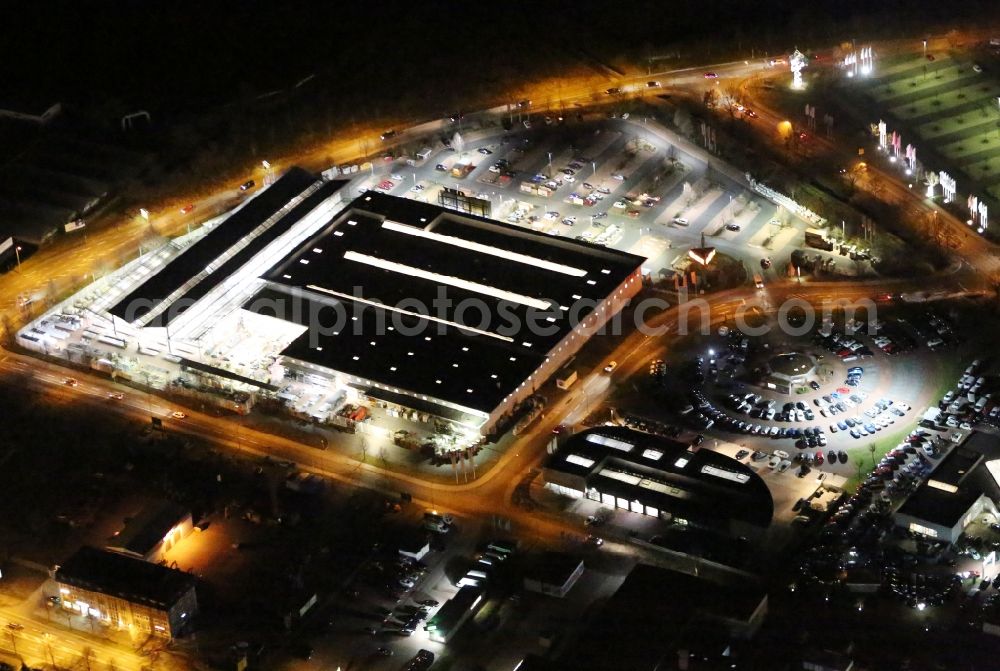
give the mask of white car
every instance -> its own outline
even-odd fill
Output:
[[[560,215],[560,213],[556,211],[550,211],[546,212],[543,218],[548,221],[554,221],[558,219]]]
[[[774,450],[773,455],[781,459],[790,459],[790,454],[783,450]]]
[[[689,221],[687,218],[681,217],[676,217],[673,219],[673,223],[684,226],[688,225]]]
[[[574,183],[576,178],[572,175],[565,175],[563,178],[564,181],[568,183]]]
[[[772,456],[768,462],[768,466],[770,469],[774,469],[778,467],[781,462],[781,458],[777,456]]]
[[[628,207],[628,203],[624,200],[617,200],[613,205],[614,208],[621,209],[625,209]]]

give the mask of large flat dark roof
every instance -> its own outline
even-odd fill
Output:
[[[171,529],[191,514],[190,510],[171,502],[162,501],[156,504],[148,506],[135,517],[128,521],[123,529],[114,540],[112,546],[116,549],[121,549],[144,557],[163,540]]]
[[[928,481],[921,485],[899,509],[898,513],[952,528],[960,521],[979,497],[984,494],[996,502],[1000,502],[1000,485],[986,466],[988,462],[1000,459],[1000,437],[977,431],[969,435],[965,442],[948,454],[929,476]],[[953,493],[927,484],[934,481],[957,488]]]
[[[355,200],[324,229],[268,272],[269,287],[246,304],[246,308],[266,314],[269,309],[252,307],[263,299],[297,296],[305,309],[284,318],[308,326],[310,310],[326,305],[324,324],[330,324],[338,309],[347,316],[346,328],[328,332],[307,331],[281,353],[285,356],[420,396],[425,395],[489,414],[543,363],[547,354],[588,314],[642,267],[643,257],[539,233],[411,200],[370,192]],[[542,328],[530,330],[525,326],[530,320]]]
[[[436,324],[420,319],[402,318],[401,323],[408,331],[392,327],[392,322],[378,308],[339,301],[326,302],[310,300],[307,296],[299,296],[299,314],[286,313],[286,317],[307,325],[310,315],[318,315],[324,325],[333,325],[339,307],[347,317],[343,327],[335,334],[331,331],[307,330],[282,351],[283,356],[317,365],[383,385],[383,390],[374,390],[376,396],[383,392],[423,395],[486,413],[491,411],[544,361],[544,355],[492,343],[490,339],[466,336],[457,329]],[[295,292],[288,293],[279,287],[258,292],[244,307],[257,313],[273,316],[273,306],[291,305]],[[386,323],[386,330],[377,336],[379,320]]]
[[[196,584],[196,576],[115,552],[84,546],[58,568],[55,578],[57,582],[151,606],[160,609],[169,609],[184,594]]]
[[[279,211],[311,185],[317,182],[318,177],[300,168],[294,167],[276,182],[256,195],[225,220],[119,301],[110,311],[114,316],[131,321],[140,318],[198,274],[206,270],[209,265],[270,217]],[[275,225],[287,230],[295,221],[287,217]],[[218,281],[224,278],[216,268],[211,274]]]
[[[979,497],[981,493],[973,488],[965,487],[959,487],[956,492],[949,492],[923,483],[896,512],[946,527],[954,527],[969,510]]]
[[[564,585],[569,578],[576,572],[583,560],[579,557],[564,552],[552,551],[547,551],[531,558],[531,562],[525,572],[525,578],[551,585]]]
[[[721,627],[719,620],[747,622],[768,595],[763,588],[745,581],[732,585],[722,585],[682,573],[647,565],[637,565],[597,616],[590,618],[591,624],[581,635],[576,643],[560,660],[562,668],[586,671],[655,670],[663,657],[683,638],[685,644],[697,643],[698,635],[714,639]]]
[[[982,458],[982,453],[961,444],[952,450],[938,465],[929,478],[954,486],[958,486],[975,468]]]
[[[758,526],[768,527],[773,515],[773,499],[767,486],[757,473],[744,464],[726,455],[707,449],[692,450],[684,443],[623,427],[600,427],[572,435],[547,461],[545,468],[582,477],[601,492],[615,495],[630,501],[637,499],[643,503],[688,519],[722,518],[742,520]]]
[[[529,350],[546,352],[571,330],[570,316],[580,320],[645,262],[642,257],[555,237],[405,199],[371,192],[352,202],[350,208],[316,236],[287,257],[265,277],[275,283],[298,287],[319,287],[332,295],[376,301],[389,306],[421,305],[434,316],[466,326],[511,336],[516,347],[530,342]],[[521,328],[533,315],[544,331],[529,334]],[[513,319],[518,320],[514,328],[505,328]]]

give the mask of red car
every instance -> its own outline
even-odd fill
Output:
[[[382,180],[377,186],[378,189],[385,191],[389,191],[394,187],[394,183],[389,180]]]
[[[195,204],[189,204],[181,208],[180,212],[185,215],[189,213],[195,209]]]
[[[718,78],[717,74],[713,72],[708,72],[703,75],[707,79],[713,79]]]
[[[815,464],[818,465],[822,465],[824,462],[824,456],[822,451],[817,451],[815,454]]]

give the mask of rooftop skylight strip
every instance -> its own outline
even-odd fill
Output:
[[[306,285],[307,289],[320,292],[348,301],[354,301],[393,312],[451,326],[464,331],[487,336],[506,342],[513,342],[513,338],[488,331],[475,328],[451,321],[385,304],[379,301],[366,299],[356,295],[344,293],[315,285]]]
[[[587,274],[585,270],[549,261],[528,255],[475,242],[454,236],[440,234],[420,228],[390,221],[384,221],[381,226],[385,229],[427,239],[438,242],[463,248],[468,250],[502,258],[546,270],[576,277],[582,277]]]
[[[344,253],[344,259],[361,263],[384,270],[459,288],[515,303],[535,308],[539,310],[547,310],[550,306],[549,302],[456,277],[448,276],[407,265],[352,251],[348,251]]]

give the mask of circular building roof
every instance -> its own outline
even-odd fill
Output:
[[[785,353],[777,355],[771,358],[769,362],[769,366],[773,374],[790,379],[802,377],[811,373],[815,365],[815,362],[812,357],[806,354],[796,352],[794,353]]]

